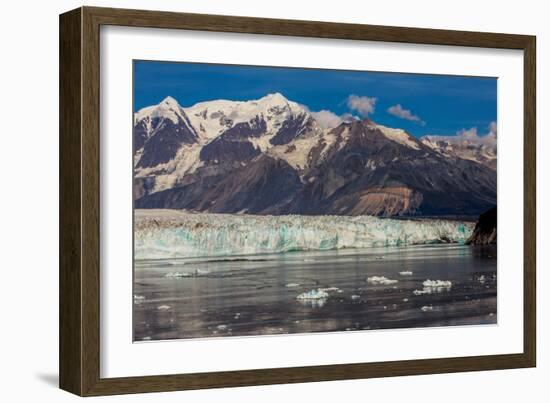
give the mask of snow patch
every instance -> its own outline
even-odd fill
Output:
[[[269,151],[268,154],[285,161],[295,169],[301,170],[307,168],[309,164],[309,157],[311,149],[315,147],[319,141],[319,136],[310,135],[294,139],[291,143],[284,145],[272,147]]]
[[[380,125],[375,126],[388,138],[393,141],[406,146],[413,149],[418,150],[421,148],[418,144],[408,133],[401,129],[390,128]]]

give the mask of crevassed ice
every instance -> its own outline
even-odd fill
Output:
[[[474,223],[443,220],[413,220],[389,219],[366,216],[302,216],[298,215],[268,216],[237,214],[219,214],[187,213],[176,210],[136,210],[134,233],[135,259],[153,259],[240,255],[297,251],[317,251],[350,248],[363,248],[381,246],[394,246],[446,242],[462,243],[472,234]]]

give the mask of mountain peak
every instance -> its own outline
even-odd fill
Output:
[[[159,103],[155,105],[148,106],[141,109],[134,114],[134,120],[136,123],[144,119],[163,118],[171,120],[175,125],[181,120],[179,119],[185,120],[185,114],[183,110],[175,98],[168,96]]]
[[[259,99],[258,101],[262,103],[266,103],[274,105],[288,104],[290,102],[285,96],[278,92],[274,92],[276,93],[270,93]]]
[[[269,93],[265,96],[262,98],[267,99],[281,101],[288,101],[288,100],[284,95],[279,92],[274,92],[276,93]]]
[[[178,107],[180,106],[177,100],[174,98],[170,96],[168,96],[162,101],[161,101],[159,105],[161,106],[174,107]]]

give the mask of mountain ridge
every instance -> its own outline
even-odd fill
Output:
[[[280,92],[250,101],[219,100],[202,102],[184,109],[170,96],[157,105],[143,108],[134,115],[134,193],[136,208],[174,208],[216,213],[373,215],[389,216],[439,214],[478,214],[496,204],[496,172],[478,161],[458,156],[425,139],[418,139],[401,129],[382,126],[369,119],[347,121],[328,129],[321,127],[307,108],[287,99]]]

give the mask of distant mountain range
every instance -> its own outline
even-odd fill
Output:
[[[306,108],[277,93],[246,102],[221,100],[202,102],[188,108],[181,107],[175,99],[168,97],[158,104],[141,109],[134,116],[134,196],[136,208],[169,208],[214,213],[372,215],[388,216],[405,215],[477,215],[496,204],[496,134],[481,143],[473,138],[427,136],[419,140],[403,130],[379,125],[370,120],[352,120],[330,129],[323,128]]]

